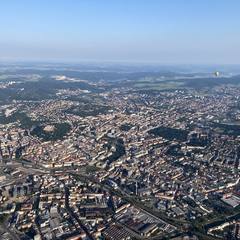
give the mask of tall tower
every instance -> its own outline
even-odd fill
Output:
[[[2,145],[1,147],[1,140],[0,143],[0,162],[3,162],[3,158],[2,147],[1,149]]]
[[[135,185],[135,195],[138,195],[138,182],[136,180]]]
[[[147,185],[148,183],[148,189],[150,186],[150,174],[148,174]]]

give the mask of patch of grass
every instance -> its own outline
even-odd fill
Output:
[[[187,139],[188,133],[189,132],[185,130],[172,128],[168,127],[161,126],[150,130],[149,133],[155,135],[155,136],[159,136],[169,140],[173,140],[175,139],[181,141],[186,141]]]
[[[53,124],[55,128],[54,131],[50,132],[48,132],[44,131],[44,126],[36,126],[31,132],[31,134],[43,139],[45,141],[51,141],[62,140],[65,135],[69,132],[71,128],[70,124],[66,123],[56,123],[58,124]]]
[[[155,90],[160,90],[175,89],[179,89],[182,85],[183,87],[184,83],[180,81],[170,81],[166,82],[166,81],[164,82],[138,82],[134,84],[134,87],[142,89]]]
[[[94,173],[100,170],[101,169],[93,165],[87,165],[85,170],[87,174]]]
[[[9,217],[8,216],[7,214],[4,214],[0,215],[0,224],[4,223],[4,221],[7,221],[5,220]]]

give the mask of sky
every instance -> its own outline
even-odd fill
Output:
[[[240,0],[235,0],[0,0],[0,60],[46,60],[61,61],[134,62],[170,64],[240,64]]]

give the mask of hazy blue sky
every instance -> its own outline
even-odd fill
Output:
[[[120,61],[173,63],[240,63],[240,0],[0,0],[0,59],[36,59],[45,60],[52,59],[69,61],[73,60]]]

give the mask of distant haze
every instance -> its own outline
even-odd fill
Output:
[[[42,0],[38,1],[28,0],[8,0],[0,2],[0,27],[1,31],[0,38],[0,60],[42,60],[75,61],[117,61],[174,64],[240,64],[240,0],[202,0],[198,1],[174,0],[55,0]]]

